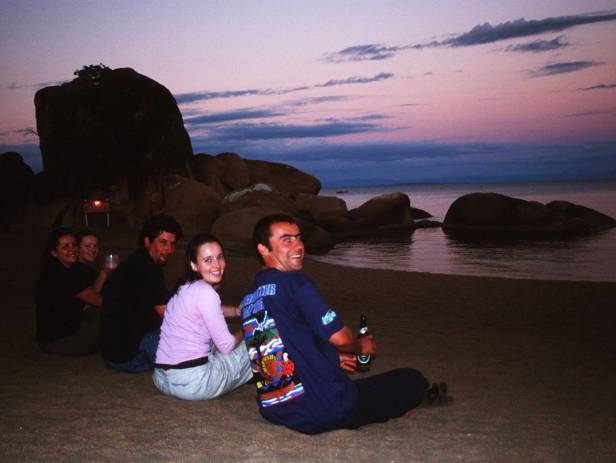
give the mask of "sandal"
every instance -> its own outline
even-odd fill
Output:
[[[448,386],[444,381],[439,383],[434,383],[425,391],[423,404],[427,406],[441,405],[449,403],[453,400],[448,394]]]

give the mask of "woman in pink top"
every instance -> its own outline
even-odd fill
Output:
[[[188,243],[186,251],[187,271],[184,282],[167,304],[160,335],[153,378],[155,386],[165,394],[188,400],[204,400],[214,398],[232,390],[249,381],[252,377],[249,359],[241,331],[231,335],[224,317],[239,316],[239,308],[231,306],[223,306],[216,289],[223,279],[226,263],[221,243],[211,235],[203,233],[196,236]]]

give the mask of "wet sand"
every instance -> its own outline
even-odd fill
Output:
[[[0,233],[0,315],[0,353],[3,361],[0,388],[0,461],[180,461],[357,462],[530,462],[606,462],[616,460],[616,283],[514,280],[348,268],[307,261],[305,271],[317,282],[324,296],[353,329],[364,311],[377,340],[378,355],[371,372],[376,373],[402,366],[417,367],[431,380],[447,380],[454,402],[446,407],[420,408],[407,417],[354,430],[342,430],[310,437],[266,423],[258,413],[252,384],[214,401],[189,402],[163,396],[154,387],[149,373],[128,375],[106,369],[97,355],[68,359],[39,353],[34,338],[34,307],[31,296],[43,239],[40,232]],[[230,253],[222,295],[225,302],[238,303],[257,266],[255,257]],[[125,256],[132,250],[135,236],[127,233],[103,233],[103,245]],[[181,268],[181,249],[166,271],[173,282]]]

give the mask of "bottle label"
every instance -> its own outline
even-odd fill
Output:
[[[368,327],[361,327],[359,330],[359,334],[360,336],[366,334],[368,331]]]
[[[361,364],[368,364],[370,361],[370,355],[358,355],[357,357],[357,361]]]

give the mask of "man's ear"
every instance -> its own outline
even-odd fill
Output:
[[[151,244],[150,240],[147,236],[145,237],[144,238],[144,245],[146,249],[149,249]]]
[[[269,250],[266,246],[262,244],[258,244],[257,246],[257,250],[262,257],[268,256]]]
[[[57,256],[58,256],[56,251],[55,250],[51,250],[51,254],[52,256],[57,258]]]

